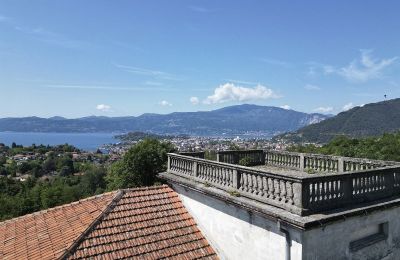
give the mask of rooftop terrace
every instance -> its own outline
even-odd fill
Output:
[[[262,204],[275,207],[299,216],[304,216],[321,213],[347,210],[351,207],[364,207],[366,203],[373,204],[381,203],[383,199],[400,199],[400,162],[372,160],[367,159],[276,151],[249,150],[247,151],[228,151],[218,152],[216,161],[203,159],[204,153],[168,154],[168,171],[160,175],[168,179],[178,177],[185,182],[212,188],[226,193],[231,196],[244,198]],[[245,162],[249,167],[238,165]]]

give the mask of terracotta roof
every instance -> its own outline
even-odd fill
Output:
[[[74,203],[0,223],[0,258],[20,259],[27,258],[31,259],[38,258],[44,259],[63,258],[73,259],[88,258],[110,259],[123,258],[158,259],[162,258],[193,259],[203,258],[218,259],[217,255],[203,236],[192,218],[184,207],[177,194],[166,185],[144,188],[123,190],[94,197]]]
[[[21,217],[2,222],[0,222],[0,259],[55,259],[62,255],[72,244],[77,237],[84,232],[91,223],[101,215],[115,196],[116,192],[113,192],[93,197],[69,204],[38,212]]]

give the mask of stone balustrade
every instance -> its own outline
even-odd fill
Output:
[[[242,159],[246,158],[249,164],[253,166],[258,165],[263,165],[265,162],[265,155],[263,150],[229,150],[225,151],[218,151],[217,154],[217,161],[220,162],[234,164],[239,164]]]
[[[269,150],[265,152],[265,165],[280,167],[309,172],[313,173],[318,172],[343,172],[374,169],[389,166],[400,165],[399,162],[375,160],[360,158],[343,157],[317,154],[300,153]]]
[[[278,151],[268,150],[265,154],[265,164],[272,166],[288,168],[297,170],[304,169],[304,156],[302,156],[302,154],[290,152],[282,151]]]
[[[358,203],[369,202],[400,195],[400,165],[387,166],[390,162],[381,167],[377,166],[377,161],[365,160],[351,161],[372,169],[352,171],[338,172],[331,174],[318,173],[310,174],[300,171],[280,171],[275,172],[197,158],[170,153],[168,157],[168,168],[167,173],[179,176],[195,182],[221,189],[235,196],[242,196],[284,209],[299,215],[305,215],[348,206],[353,206]],[[299,154],[292,153],[268,154],[266,161],[283,167],[300,168]],[[325,156],[311,157],[304,156],[304,162],[310,158],[318,159],[304,164],[321,169],[330,169],[334,171],[346,163],[347,159],[342,162],[331,159],[321,162]],[[374,169],[372,167],[380,167]]]

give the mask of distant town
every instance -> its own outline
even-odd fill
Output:
[[[218,151],[235,150],[264,149],[285,150],[294,143],[261,138],[217,137],[174,136],[158,135],[140,132],[133,132],[123,135],[117,136],[121,141],[114,144],[105,144],[95,151],[84,151],[68,144],[53,146],[38,145],[24,146],[14,143],[10,147],[0,143],[0,175],[7,176],[16,180],[25,181],[31,176],[39,178],[49,178],[53,176],[79,175],[83,172],[83,168],[88,164],[101,165],[108,165],[121,159],[128,150],[139,142],[146,138],[152,138],[157,139],[162,142],[170,142],[175,148],[177,152],[209,151],[214,152]]]

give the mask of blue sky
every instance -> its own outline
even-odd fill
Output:
[[[306,112],[337,113],[353,106],[383,100],[385,94],[390,98],[400,97],[400,20],[398,16],[400,1],[149,1],[126,1],[76,0],[44,1],[0,0],[0,117],[40,116],[47,117],[58,115],[70,118],[92,115],[118,116],[185,111],[209,110],[235,104],[249,103],[278,106]]]

